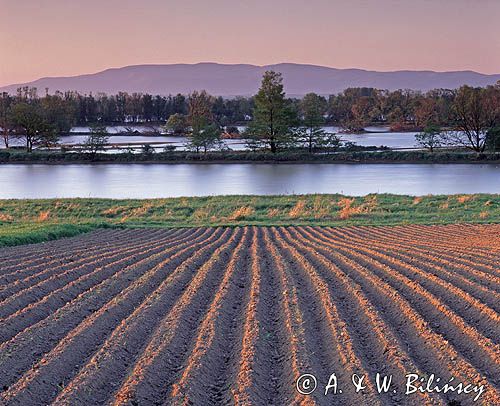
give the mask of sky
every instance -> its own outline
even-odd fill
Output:
[[[179,0],[0,0],[0,86],[33,80],[46,76],[69,76],[100,71],[107,68],[138,64],[217,62],[222,63],[246,63],[262,65],[284,62],[306,63],[342,68],[358,68],[383,71],[404,70],[472,70],[484,73],[500,73],[500,0]]]

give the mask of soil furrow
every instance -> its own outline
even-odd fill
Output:
[[[272,257],[264,241],[264,228],[258,228],[256,245],[253,249],[258,256],[259,282],[259,299],[248,304],[253,307],[253,312],[247,317],[245,329],[256,324],[258,327],[257,331],[246,331],[244,339],[238,374],[242,381],[237,381],[233,393],[237,404],[277,405],[294,404],[294,400],[298,400],[294,381],[297,377],[293,373],[290,338],[287,331],[284,307],[284,297],[285,287]]]
[[[254,369],[256,343],[259,336],[260,324],[257,315],[257,308],[260,301],[261,277],[262,271],[260,262],[261,250],[259,246],[258,233],[258,229],[254,229],[251,248],[250,247],[251,263],[251,275],[250,290],[244,313],[245,317],[243,324],[243,336],[241,340],[241,347],[238,355],[237,366],[235,369],[234,380],[232,384],[232,394],[234,401],[237,405],[250,404],[252,396],[252,390],[254,383],[256,373]]]
[[[103,405],[323,405],[500,405],[500,225],[432,225],[317,227],[310,226],[167,229],[105,229],[46,243],[0,249],[0,405],[40,406],[48,404],[72,406]],[[303,395],[297,389],[297,377],[312,373],[318,384],[313,394]],[[410,376],[417,376],[412,394],[406,393]],[[324,392],[334,373],[338,387]],[[363,378],[361,391],[355,391],[354,378]],[[388,388],[380,388],[380,378],[391,381]],[[447,384],[455,386],[444,393]]]
[[[414,361],[404,348],[404,344],[392,331],[391,327],[386,324],[369,300],[364,294],[361,288],[342,268],[335,265],[317,251],[311,251],[311,245],[303,243],[286,229],[280,229],[281,234],[288,245],[296,248],[299,257],[306,261],[311,262],[326,282],[327,293],[332,299],[332,305],[338,308],[339,320],[344,320],[346,332],[342,335],[350,337],[350,350],[359,360],[355,365],[349,360],[351,367],[349,374],[366,375],[365,383],[369,389],[369,393],[363,393],[364,398],[361,402],[375,403],[370,397],[375,396],[375,386],[373,382],[377,373],[387,376],[393,375],[396,388],[404,387],[403,381],[406,371],[421,372]],[[381,396],[384,404],[414,404],[400,393],[389,391]],[[430,396],[426,394],[418,394],[420,404],[438,404],[443,403],[438,396]]]
[[[379,252],[389,256],[411,266],[416,266],[423,271],[445,281],[469,294],[478,300],[482,301],[488,306],[497,312],[500,310],[500,279],[495,278],[490,275],[482,273],[477,274],[476,270],[467,266],[459,267],[450,262],[425,253],[421,253],[418,249],[407,250],[394,243],[388,242],[380,242],[372,240],[366,240],[353,236],[349,240],[364,245],[368,245]],[[352,235],[344,232],[344,230],[338,230],[327,228],[323,232],[336,239],[338,235]]]
[[[302,235],[319,239],[324,245],[335,249],[338,254],[346,254],[374,274],[389,284],[397,291],[405,297],[424,318],[433,321],[430,325],[440,334],[450,341],[467,360],[484,372],[487,377],[491,376],[500,357],[500,346],[493,343],[487,337],[480,334],[475,327],[467,324],[461,316],[452,310],[437,297],[424,288],[418,283],[412,280],[398,267],[393,268],[378,260],[378,253],[368,248],[354,244],[346,247],[343,243],[336,243],[323,234],[318,236],[315,230],[300,229]],[[491,330],[499,327],[495,323],[491,323]],[[478,313],[478,320],[483,320]],[[460,296],[461,301],[465,298]],[[356,249],[352,249],[353,245]]]
[[[128,315],[154,292],[167,276],[173,273],[180,276],[175,270],[178,267],[171,267],[171,263],[168,259],[165,264],[158,265],[153,269],[157,271],[154,275],[145,275],[136,281],[111,301],[85,320],[62,339],[55,348],[45,355],[13,385],[1,396],[8,402],[30,403],[34,401],[47,403],[52,401],[86,361],[92,356],[96,349],[106,338]],[[194,262],[191,266],[199,266],[205,258],[203,254],[208,254],[211,248],[218,248],[218,244],[226,244],[229,233],[225,232],[213,243],[206,245],[189,259]]]
[[[71,237],[64,238],[59,240],[53,240],[40,243],[30,244],[22,246],[15,246],[3,247],[0,251],[0,259],[7,261],[5,265],[16,263],[16,257],[20,260],[24,260],[29,258],[38,259],[41,254],[49,254],[59,253],[53,249],[62,247],[70,249],[81,244],[84,247],[96,246],[96,241],[93,239],[97,237],[114,236],[116,233],[116,238],[119,239],[121,235],[130,231],[129,229],[98,229],[87,233],[81,234]],[[30,247],[27,251],[26,247]],[[87,238],[92,235],[92,238]]]
[[[209,259],[196,269],[196,273],[193,279],[181,296],[176,301],[169,312],[162,318],[139,357],[130,369],[128,376],[114,395],[114,405],[134,403],[138,404],[159,403],[166,399],[166,395],[175,373],[181,369],[194,334],[215,290],[220,285],[223,273],[221,264],[227,263],[231,251],[235,248],[242,237],[242,229],[232,230],[226,229],[226,233],[230,234],[230,238],[215,249]]]
[[[428,249],[430,248],[439,252],[459,254],[463,257],[466,256],[473,257],[472,265],[484,262],[491,265],[491,253],[496,245],[496,253],[500,248],[500,241],[497,237],[500,231],[495,225],[489,225],[486,232],[483,227],[479,228],[473,225],[464,225],[460,228],[448,226],[423,226],[422,233],[413,233],[415,226],[407,227],[398,226],[394,227],[357,227],[354,229],[365,231],[367,238],[377,240],[379,238],[373,238],[382,234],[385,238],[390,236],[397,241],[410,247],[416,246],[423,249]],[[474,230],[472,236],[464,231],[469,228]],[[433,229],[438,231],[434,234],[429,234],[427,231]],[[477,232],[480,232],[484,241],[477,238]],[[498,268],[493,268],[493,273],[499,275]],[[490,246],[486,248],[483,246],[485,242]],[[460,239],[455,238],[459,234]]]
[[[38,267],[21,272],[17,271],[0,277],[0,282],[2,285],[0,292],[0,301],[12,295],[46,280],[54,275],[61,275],[68,271],[75,270],[91,266],[100,265],[110,261],[124,252],[129,252],[146,244],[153,242],[159,238],[170,238],[171,232],[165,236],[159,237],[160,233],[154,233],[146,239],[141,238],[137,239],[133,238],[129,239],[128,244],[121,247],[115,246],[103,248],[97,251],[93,251],[89,254],[81,253],[65,258],[64,261],[59,260],[55,264],[48,261]]]
[[[451,250],[464,253],[464,248],[474,251],[474,256],[480,258],[487,257],[490,250],[481,242],[477,243],[477,231],[481,231],[485,228],[467,224],[460,227],[455,227],[452,225],[437,225],[431,226],[425,225],[421,226],[413,225],[412,227],[402,226],[389,226],[373,227],[363,226],[350,228],[354,229],[361,230],[366,234],[367,238],[373,238],[382,233],[382,235],[390,235],[399,241],[403,244],[414,245],[423,248],[433,247],[437,249]],[[499,233],[494,225],[490,225],[486,231],[482,235],[491,239],[497,240],[496,233]],[[420,228],[419,232],[414,231]],[[458,239],[456,236],[462,236]],[[468,229],[473,231],[467,232]]]
[[[172,385],[170,393],[165,400],[165,404],[197,404],[210,405],[231,404],[232,397],[229,390],[230,374],[232,361],[235,357],[235,349],[242,333],[241,328],[243,317],[242,309],[243,303],[242,297],[247,297],[248,293],[246,287],[249,287],[249,263],[248,252],[256,229],[246,229],[243,238],[235,249],[228,264],[221,284],[215,295],[201,324],[193,347],[180,375]]]
[[[328,228],[329,231],[339,235],[347,235],[360,241],[368,241],[372,244],[383,247],[398,247],[391,252],[398,254],[404,252],[417,257],[426,259],[423,264],[431,262],[436,263],[441,263],[466,278],[473,279],[474,282],[499,291],[500,287],[499,279],[492,272],[495,268],[492,266],[478,263],[477,258],[475,262],[466,260],[456,255],[450,255],[451,249],[444,254],[436,249],[436,247],[429,246],[425,248],[420,248],[410,244],[402,244],[399,239],[394,238],[388,230],[383,234],[372,233],[376,238],[368,236],[364,233],[360,233],[359,229],[349,228],[338,228],[336,229]],[[497,259],[493,259],[493,253],[490,254],[490,264],[497,264],[500,260],[500,253]]]
[[[188,232],[179,236],[179,239],[175,240],[168,239],[164,241],[161,240],[153,245],[148,244],[149,248],[143,251],[139,254],[133,254],[100,268],[96,268],[91,272],[59,288],[51,286],[50,293],[18,310],[1,321],[3,327],[0,333],[0,342],[5,342],[21,331],[38,322],[84,293],[90,290],[115,274],[127,269],[141,261],[162,253],[167,249],[175,248],[180,244],[193,241],[192,233]],[[37,296],[32,299],[36,300]]]
[[[100,231],[94,231],[89,234],[83,234],[79,236],[66,238],[52,242],[41,243],[35,245],[47,246],[43,250],[37,251],[28,250],[29,258],[25,259],[21,252],[15,251],[8,256],[2,263],[2,268],[0,268],[0,274],[4,275],[18,271],[22,274],[35,268],[42,268],[46,265],[55,263],[91,252],[108,249],[114,247],[126,246],[129,240],[140,236],[140,234],[148,234],[143,230],[119,230],[124,234],[118,234],[115,239],[114,233],[111,230],[106,232]],[[5,248],[2,250],[7,250],[10,248]]]
[[[187,242],[176,248],[164,251],[154,256],[142,260],[114,275],[92,289],[79,296],[47,318],[21,332],[5,343],[0,346],[0,382],[3,387],[8,386],[13,382],[15,377],[21,375],[37,362],[45,354],[51,351],[64,337],[81,324],[94,317],[96,313],[109,306],[116,304],[125,295],[138,292],[137,296],[148,294],[162,278],[169,274],[184,261],[192,255],[192,251],[207,245],[220,237],[222,230],[214,230],[206,229],[196,240]],[[199,229],[192,232],[197,233]]]
[[[361,259],[363,265],[368,268],[375,264],[374,270],[384,269],[393,282],[400,281],[400,285],[407,288],[413,298],[414,292],[418,292],[420,296],[432,304],[432,310],[436,310],[438,314],[443,313],[461,330],[472,340],[478,343],[484,351],[484,354],[493,357],[500,354],[500,347],[495,342],[500,335],[500,317],[498,313],[466,292],[432,273],[425,272],[419,268],[398,260],[383,253],[383,249],[373,250],[371,244],[360,244],[355,241],[351,241],[347,249],[355,248],[357,257]],[[320,236],[315,230],[307,229],[326,242],[337,244],[326,230]]]
[[[288,384],[292,387],[303,372],[312,370],[310,359],[309,351],[307,351],[304,326],[304,319],[298,303],[297,287],[292,283],[290,273],[286,267],[282,257],[275,245],[271,241],[269,229],[265,227],[263,237],[266,250],[270,255],[277,269],[283,290],[282,297],[282,309],[286,331],[288,337],[291,366],[291,376],[293,380]],[[315,403],[312,397],[305,396],[296,391],[293,401],[296,404],[306,405]]]
[[[335,373],[339,381],[344,383],[350,382],[351,376],[355,373],[369,376],[355,352],[353,343],[345,321],[340,315],[339,308],[332,300],[329,286],[316,270],[309,260],[300,253],[295,245],[283,237],[284,230],[280,228],[279,232],[273,229],[273,241],[285,257],[289,269],[293,270],[292,274],[296,285],[300,287],[298,292],[307,322],[303,324],[309,343],[308,353],[311,354],[312,364],[316,366],[312,370],[314,375],[322,378],[321,384],[326,386],[332,373]],[[343,395],[325,396],[321,393],[316,394],[316,401],[320,404],[345,404],[348,398],[351,403],[367,401],[374,405],[379,403],[374,393],[372,378],[367,378],[367,383],[371,391],[369,394],[356,394],[350,385],[344,385],[342,390]]]
[[[182,278],[175,279],[173,274],[163,282],[153,295],[152,295],[113,331],[111,335],[94,355],[55,400],[54,404],[104,404],[109,400],[116,385],[124,379],[130,365],[134,364],[144,347],[144,343],[148,341],[149,334],[160,322],[163,315],[168,313],[194,277],[194,273],[184,272]]]
[[[87,263],[77,266],[70,265],[63,269],[55,268],[46,270],[44,277],[40,281],[38,277],[25,282],[20,280],[13,285],[9,286],[2,292],[5,299],[0,302],[0,319],[5,318],[19,310],[24,308],[29,305],[44,299],[47,295],[53,292],[66,287],[67,285],[98,273],[97,271],[129,262],[133,262],[134,258],[142,255],[159,247],[171,240],[170,236],[166,238],[153,241],[146,241],[130,249],[120,250],[106,254],[104,259],[98,260],[94,260],[92,256]]]
[[[349,275],[359,283],[365,293],[370,296],[370,300],[382,316],[389,318],[388,324],[398,327],[394,330],[398,335],[403,334],[401,340],[407,343],[407,350],[415,355],[411,357],[417,363],[423,363],[421,369],[428,372],[441,371],[446,380],[453,376],[460,376],[463,380],[486,386],[487,392],[482,399],[495,403],[500,400],[499,394],[492,383],[487,380],[481,373],[458,353],[448,340],[434,330],[427,320],[417,312],[405,298],[387,282],[341,253],[339,247],[330,247],[323,241],[311,242],[318,241],[313,235],[308,235],[305,230],[301,229],[301,233],[296,234],[296,238],[303,241],[305,240],[338,266],[349,269]],[[349,256],[356,257],[355,252],[350,252]],[[486,374],[491,376],[491,372]]]

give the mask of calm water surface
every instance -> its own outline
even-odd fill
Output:
[[[370,193],[388,193],[413,195],[479,193],[500,193],[500,165],[490,164],[276,164],[132,164],[81,165],[71,164],[67,165],[0,165],[0,198],[42,198],[71,197],[132,198],[144,198],[244,194],[282,194],[339,193],[358,196]]]
[[[342,140],[354,142],[361,146],[386,146],[392,148],[413,148],[417,146],[414,132],[389,132],[387,127],[367,127],[367,130],[372,132],[360,134],[340,134],[338,127],[330,127],[322,127],[326,132],[338,134]],[[128,135],[120,134],[120,131],[124,131],[125,127],[115,126],[117,127],[107,127],[110,135],[109,143],[136,143],[163,142],[175,145],[178,150],[184,150],[189,140],[185,137],[163,135],[150,135],[140,134]],[[88,131],[88,127],[75,127],[69,134],[60,137],[60,143],[66,145],[83,144],[86,140],[88,136],[84,135],[71,134],[71,132]],[[224,140],[225,144],[232,150],[246,150],[245,140],[236,139],[234,140]],[[24,146],[24,140],[13,138],[9,141],[11,146]],[[0,139],[0,149],[5,147],[3,139]],[[151,127],[138,127],[138,129],[151,130]],[[242,133],[246,127],[239,127]]]

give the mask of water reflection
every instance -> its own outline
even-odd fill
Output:
[[[246,194],[281,194],[340,193],[350,195],[365,195],[369,193],[388,193],[413,195],[479,193],[500,193],[500,165],[490,164],[277,164],[132,164],[80,165],[0,165],[0,198],[102,197],[107,198],[142,198]]]

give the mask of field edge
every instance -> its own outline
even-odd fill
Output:
[[[313,194],[309,195],[266,196],[246,196],[242,195],[133,200],[95,199],[46,199],[0,200],[0,247],[37,243],[74,236],[100,228],[166,228],[260,226],[390,226],[416,224],[426,225],[463,224],[500,224],[500,194],[488,194],[408,196],[402,195],[375,194],[359,197],[352,197],[340,195]]]

